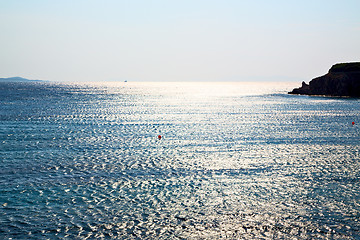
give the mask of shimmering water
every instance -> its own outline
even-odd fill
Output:
[[[25,83],[0,83],[0,239],[99,239],[103,238],[136,239],[360,239],[360,100],[354,99],[296,96],[285,93],[299,84],[249,83],[124,83],[82,84]]]

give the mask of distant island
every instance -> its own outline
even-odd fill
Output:
[[[11,77],[9,78],[0,78],[0,82],[42,82],[42,80],[32,80],[20,77]]]
[[[336,96],[343,97],[360,97],[360,62],[354,62],[350,63],[340,63],[333,65],[330,69],[327,74],[313,79],[307,84],[304,82],[302,82],[302,87],[293,89],[289,94],[314,95]]]

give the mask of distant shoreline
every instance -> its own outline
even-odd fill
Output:
[[[0,78],[0,82],[44,82],[44,80],[33,80],[20,77],[10,77],[8,78]]]

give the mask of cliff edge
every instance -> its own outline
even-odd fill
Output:
[[[354,62],[352,63],[340,63],[333,65],[330,69],[328,73],[323,76],[312,79],[308,84],[302,81],[302,87],[293,89],[289,94],[314,95],[339,96],[360,97],[360,62]]]

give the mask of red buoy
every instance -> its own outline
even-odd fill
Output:
[[[158,136],[159,141],[162,137],[161,135],[158,135]]]
[[[356,122],[352,122],[352,125],[356,124],[354,123]]]

